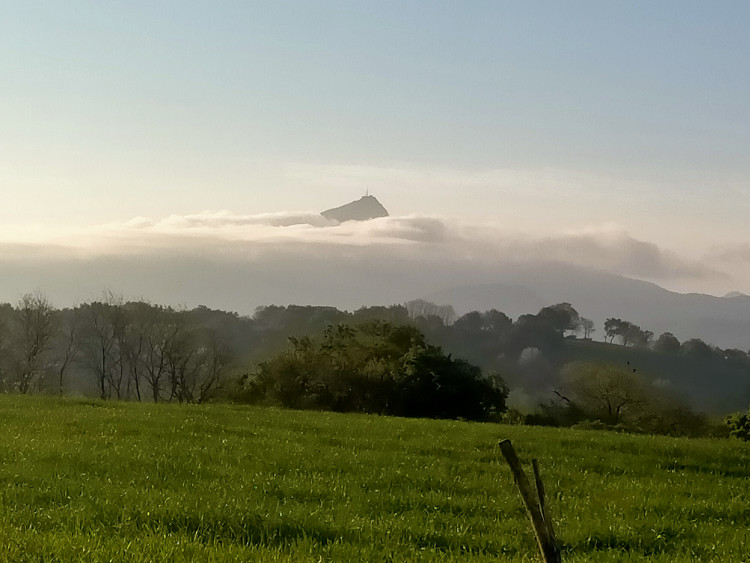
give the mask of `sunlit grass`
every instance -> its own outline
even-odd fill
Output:
[[[692,440],[444,421],[416,420],[219,405],[201,406],[148,405],[4,396],[0,397],[0,558],[9,561],[525,561],[537,560],[535,542],[510,474],[499,453],[498,439],[511,437],[523,462],[539,458],[565,561],[739,561],[750,552],[750,447],[730,440]]]

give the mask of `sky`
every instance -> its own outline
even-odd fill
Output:
[[[50,291],[62,301],[87,297],[63,269],[105,268],[83,260],[118,260],[143,266],[144,256],[185,257],[198,263],[222,252],[231,268],[293,272],[296,258],[279,265],[278,255],[314,255],[338,268],[369,263],[352,249],[377,246],[381,255],[405,251],[404,268],[416,257],[452,258],[462,269],[515,259],[563,260],[655,282],[675,291],[750,292],[750,103],[750,3],[742,1],[439,1],[429,2],[281,1],[120,1],[0,2],[0,210],[0,256],[7,274],[0,282],[0,300],[13,300],[24,288]],[[321,224],[315,213],[359,198],[368,189],[393,216],[369,226]],[[127,280],[127,265],[109,277],[91,274],[92,283],[132,287],[132,291],[168,296],[163,270],[139,286]],[[209,293],[179,296],[187,302],[208,299]]]

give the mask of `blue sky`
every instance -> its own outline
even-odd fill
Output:
[[[139,215],[152,218],[225,210],[242,215],[324,209],[356,198],[369,188],[394,215],[420,214],[491,224],[514,232],[545,237],[616,230],[698,261],[715,254],[743,256],[749,239],[750,117],[750,3],[727,1],[344,2],[0,1],[0,188],[6,197],[0,212],[0,238],[41,240],[65,229],[125,222]],[[734,272],[731,283],[750,291],[750,276]]]

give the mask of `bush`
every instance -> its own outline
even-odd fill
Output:
[[[356,326],[341,325],[328,327],[319,340],[289,338],[289,350],[262,364],[245,381],[246,396],[252,401],[276,404],[292,408],[333,410],[343,412],[361,412],[432,418],[461,418],[473,420],[490,420],[505,411],[506,386],[498,376],[485,377],[479,368],[465,361],[444,355],[439,348],[427,344],[422,333],[414,326],[398,326],[379,320]]]
[[[729,436],[746,441],[750,441],[750,409],[749,412],[744,414],[742,413],[733,413],[726,418],[726,423],[729,428]]]

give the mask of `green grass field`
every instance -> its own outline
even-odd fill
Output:
[[[202,406],[149,405],[0,396],[0,561],[537,561],[534,539],[517,491],[497,446],[499,438],[511,438],[523,462],[538,457],[565,561],[742,561],[750,557],[750,445],[730,440],[693,440],[444,421],[415,420],[220,405]]]

